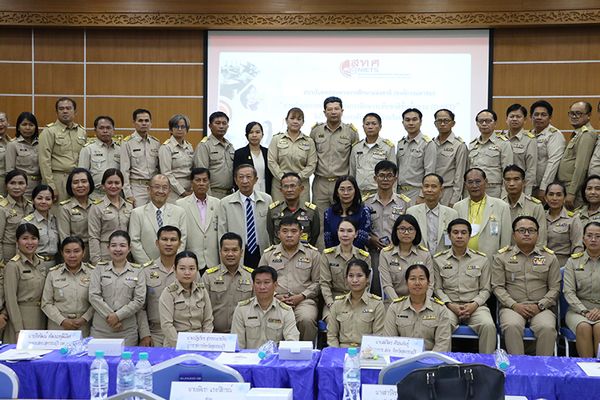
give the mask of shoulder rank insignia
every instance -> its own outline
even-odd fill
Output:
[[[509,250],[510,248],[510,246],[506,246],[498,250],[499,255],[500,254],[505,252]]]
[[[403,301],[409,297],[407,296],[403,296],[399,297],[393,300],[393,303],[395,303]]]
[[[584,254],[584,252],[578,252],[580,253],[575,253],[571,255],[571,258],[576,259],[582,257]]]
[[[430,137],[427,135],[423,134],[423,138],[426,142],[430,142],[431,141],[431,137]]]
[[[127,141],[131,140],[132,136],[133,135],[130,135],[126,136],[123,140],[123,142],[127,142]]]
[[[0,206],[4,207],[8,205],[9,203],[8,204],[8,199],[4,198],[1,200],[0,201]]]
[[[388,245],[387,247],[383,248],[383,251],[392,251],[394,247],[394,245],[392,244]]]
[[[200,143],[204,143],[207,142],[208,138],[208,136],[204,136],[200,142]]]
[[[419,243],[418,248],[419,248],[424,251],[428,251],[430,250],[426,247],[420,244]]]
[[[314,204],[310,202],[305,202],[305,207],[307,207],[307,208],[312,210],[316,210],[317,207],[316,204]]]
[[[274,202],[269,205],[269,209],[273,209],[279,205],[280,203],[281,205],[281,201],[276,201]]]
[[[404,201],[407,203],[410,203],[411,201],[411,199],[407,196],[404,194],[399,194],[399,197]]]
[[[334,252],[335,251],[335,247],[332,247],[328,248],[323,251],[325,254],[329,254]]]
[[[273,245],[269,246],[266,250],[265,248],[264,253],[266,253],[272,250],[273,250],[274,246]]]
[[[241,267],[248,272],[251,273],[255,270],[254,269],[246,266]]]
[[[50,268],[49,271],[53,271],[58,269],[62,267],[65,264],[60,264],[56,265]]]
[[[353,131],[358,132],[358,130],[354,125],[353,123],[350,123],[349,126]]]
[[[20,254],[16,254],[15,256],[10,259],[10,261],[19,261],[21,257]]]
[[[158,138],[154,137],[156,136],[148,135],[148,138],[153,140],[159,142]]]
[[[391,140],[387,139],[383,139],[383,142],[389,146],[392,147],[394,147],[394,143]]]
[[[210,268],[206,270],[206,272],[207,274],[211,274],[219,270],[219,267],[217,266]]]
[[[100,261],[95,265],[108,265],[108,261]]]
[[[441,251],[435,254],[434,257],[435,258],[441,256],[439,255],[447,254],[450,250],[451,249],[448,249]]]
[[[572,217],[576,214],[572,211],[567,210],[567,213],[568,217]]]
[[[30,214],[28,215],[23,218],[24,220],[29,222],[33,220],[34,216],[34,214]]]
[[[535,136],[535,134],[534,134],[530,131],[526,131],[526,135],[530,138],[533,139],[537,138]]]
[[[313,250],[318,251],[319,251],[317,247],[314,246],[309,243],[304,243],[305,246]]]
[[[243,300],[239,302],[238,301],[238,306],[244,306],[250,303],[253,299],[254,298],[250,298],[250,299]]]
[[[442,302],[439,298],[435,297],[433,297],[432,300],[436,303],[443,306],[445,305],[444,302]]]
[[[337,295],[339,296],[335,296],[335,300],[342,300],[347,296],[345,295]]]
[[[370,292],[369,297],[376,300],[381,300],[381,297],[377,295],[371,293]]]
[[[177,289],[177,285],[178,284],[174,283],[168,286],[169,293],[170,292],[175,292]]]
[[[508,141],[508,139],[503,133],[499,132],[495,135],[499,138],[504,141]]]
[[[154,264],[154,262],[155,261],[151,260],[149,261],[148,261],[142,264],[141,267],[144,268],[150,266]]]
[[[280,301],[279,304],[282,309],[287,310],[291,310],[291,307],[288,305]]]
[[[552,250],[546,246],[543,247],[544,251],[545,251],[550,254],[554,254],[554,251]]]
[[[374,196],[374,193],[367,193],[362,196],[362,201],[364,202],[373,196]]]
[[[141,268],[142,265],[137,263],[130,263],[130,265],[134,268]]]
[[[530,200],[537,204],[541,204],[542,202],[538,199],[535,197],[530,197]]]
[[[474,252],[482,256],[487,257],[487,255],[485,253],[478,250],[477,250]]]
[[[58,204],[63,205],[68,204],[71,200],[72,199],[67,199],[62,201]]]
[[[365,257],[370,257],[370,256],[369,252],[366,251],[362,249],[358,249],[359,254]]]

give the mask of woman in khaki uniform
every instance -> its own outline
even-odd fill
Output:
[[[28,184],[24,195],[30,200],[33,189],[41,182],[41,175],[38,160],[38,140],[39,132],[37,119],[31,112],[22,112],[18,117],[16,123],[16,136],[15,140],[8,143],[6,153],[6,171],[11,171],[14,169],[20,169],[26,173]]]
[[[90,200],[90,195],[93,191],[95,186],[92,175],[87,169],[78,167],[72,170],[67,179],[67,189],[70,199],[62,201],[58,207],[57,218],[59,238],[62,241],[70,236],[76,236],[82,239],[84,244],[85,252],[83,261],[89,262],[89,241],[88,218],[88,213],[92,205],[100,202]]]
[[[385,308],[379,296],[368,293],[370,271],[370,263],[363,260],[354,259],[349,261],[346,270],[346,277],[347,285],[350,289],[350,293],[336,297],[334,304],[332,305],[328,321],[327,342],[330,347],[360,347],[363,335],[383,335]]]
[[[16,254],[15,237],[15,232],[23,217],[31,213],[33,209],[31,202],[24,197],[25,191],[27,187],[27,176],[24,171],[16,170],[12,170],[7,173],[5,180],[8,194],[6,198],[0,200],[0,237],[1,241],[0,250],[0,259],[6,263]]]
[[[405,272],[408,267],[414,264],[420,264],[425,265],[430,272],[432,271],[432,259],[428,249],[419,244],[422,239],[421,230],[417,221],[412,215],[407,214],[398,216],[393,226],[391,237],[393,244],[384,248],[380,255],[379,268],[381,281],[381,285],[387,304],[392,300],[408,294],[408,290],[405,278]],[[433,292],[433,278],[427,295],[431,296]]]
[[[545,197],[548,208],[546,212],[547,228],[547,247],[554,251],[561,267],[565,265],[571,254],[583,251],[582,238],[583,228],[580,220],[573,212],[569,211],[564,207],[564,203],[566,195],[566,188],[562,183],[556,182],[548,185],[545,192]]]
[[[88,228],[90,252],[90,260],[92,264],[96,264],[101,261],[106,262],[110,260],[108,248],[109,238],[112,233],[118,230],[122,230],[127,231],[130,217],[133,207],[131,203],[123,199],[122,192],[124,180],[123,175],[119,169],[111,168],[105,171],[103,175],[102,182],[103,187],[106,194],[99,203],[93,204],[89,210]]]
[[[20,330],[41,330],[46,329],[46,317],[41,309],[41,299],[47,271],[42,265],[36,254],[40,235],[36,226],[31,224],[22,224],[16,229],[17,253],[6,265],[4,273],[4,287],[6,306],[9,320],[4,335],[4,341],[8,343],[16,343]]]
[[[46,278],[41,304],[42,310],[48,318],[48,330],[81,330],[84,337],[89,336],[90,324],[94,311],[89,302],[89,291],[90,277],[94,267],[83,262],[85,247],[83,240],[79,237],[69,236],[61,242],[61,255],[65,262],[50,269]]]
[[[42,260],[42,264],[47,270],[56,265],[57,260],[59,239],[58,236],[58,230],[56,218],[51,211],[53,203],[54,193],[53,189],[49,186],[44,184],[40,184],[32,191],[32,198],[34,211],[22,219],[21,223],[30,223],[34,225],[39,229],[40,237],[37,253]]]
[[[405,274],[409,295],[395,299],[388,309],[385,317],[384,336],[391,336],[424,338],[424,350],[430,351],[447,352],[451,351],[451,326],[448,314],[448,310],[439,299],[429,297],[428,293],[431,282],[429,269],[421,264],[414,264],[407,268]]]
[[[168,201],[172,203],[191,194],[191,173],[194,151],[193,146],[185,139],[190,127],[190,122],[187,116],[179,114],[172,117],[169,121],[169,129],[172,136],[159,147],[159,164],[161,173],[167,176],[171,189]]]
[[[96,338],[125,338],[125,346],[138,346],[138,331],[137,314],[143,307],[146,296],[146,288],[145,275],[138,264],[130,264],[127,260],[131,245],[128,233],[124,231],[119,230],[112,233],[109,238],[109,250],[111,261],[98,263],[91,275],[89,290],[89,301],[95,311],[92,322],[91,335]]]
[[[164,289],[159,300],[159,312],[164,339],[163,347],[176,347],[178,332],[200,332],[211,333],[213,329],[213,315],[209,295],[203,283],[197,281],[198,269],[198,262],[195,253],[188,251],[178,253],[175,260],[175,267],[176,281]]]
[[[584,205],[579,210],[578,215],[581,221],[582,225],[586,225],[588,222],[595,221],[600,222],[600,176],[596,175],[588,176],[581,187],[581,194]]]
[[[595,357],[600,341],[600,288],[600,222],[589,222],[584,229],[583,241],[586,251],[573,254],[565,266],[563,291],[566,300],[569,304],[569,308],[565,318],[567,325],[576,335],[576,346],[579,357]]]

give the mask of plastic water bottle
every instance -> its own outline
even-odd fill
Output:
[[[87,347],[89,342],[94,338],[88,337],[70,343],[60,349],[60,354],[64,356],[73,356],[85,353],[88,351]]]
[[[152,366],[148,360],[148,352],[140,352],[139,355],[139,359],[135,367],[135,386],[136,390],[146,391],[152,394],[153,388]]]
[[[104,358],[104,351],[95,351],[96,359],[92,362],[90,372],[90,395],[91,400],[107,399],[108,394],[109,374],[108,366],[106,361]]]
[[[344,361],[343,374],[343,400],[360,400],[360,386],[361,382],[360,375],[360,360],[357,348],[348,348]]]
[[[510,365],[510,361],[507,354],[505,350],[501,349],[497,349],[494,353],[494,358],[496,367],[503,372],[507,371]]]
[[[135,386],[135,367],[131,359],[132,353],[127,351],[122,353],[122,357],[117,367],[117,375],[116,390],[117,394],[130,390],[134,390]]]
[[[258,351],[258,356],[261,360],[266,358],[278,352],[278,348],[276,343],[271,340],[269,340],[263,344],[257,349]]]

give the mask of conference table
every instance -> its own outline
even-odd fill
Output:
[[[85,355],[81,357],[73,356],[65,357],[56,350],[39,359],[30,361],[21,361],[13,363],[1,362],[14,370],[19,378],[19,398],[90,399],[89,384],[89,372],[93,357]],[[278,356],[269,357],[261,361],[259,365],[237,365],[231,366],[241,374],[245,382],[249,382],[254,387],[293,388],[294,400],[314,400],[316,395],[315,390],[315,369],[320,356],[320,351],[313,351],[312,359],[308,361],[289,361],[279,360]],[[133,353],[132,360],[137,361],[139,352],[148,352],[151,364],[156,364],[186,353],[196,353],[214,360],[220,353],[216,352],[201,352],[179,351],[172,348],[157,348],[129,347],[125,349]],[[106,357],[109,368],[109,395],[115,394],[116,376],[117,365],[121,357]],[[16,346],[10,345],[1,349],[0,353]]]
[[[511,364],[506,373],[505,391],[507,395],[524,396],[531,400],[542,398],[549,400],[588,400],[600,398],[600,378],[588,377],[576,363],[582,361],[597,361],[593,359],[558,357],[511,356],[509,358]],[[342,398],[342,376],[344,356],[347,349],[333,348],[326,348],[321,351],[321,356],[316,369],[318,393],[318,400],[338,400]],[[464,363],[478,363],[491,366],[495,366],[493,355],[468,353],[444,353]],[[361,369],[361,383],[366,384],[376,384],[378,381],[379,369]]]

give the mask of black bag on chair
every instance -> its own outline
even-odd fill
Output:
[[[398,400],[504,400],[505,394],[504,386],[505,378],[503,372],[483,364],[460,364],[450,365],[446,364],[437,367],[414,370],[397,383],[398,395]]]

